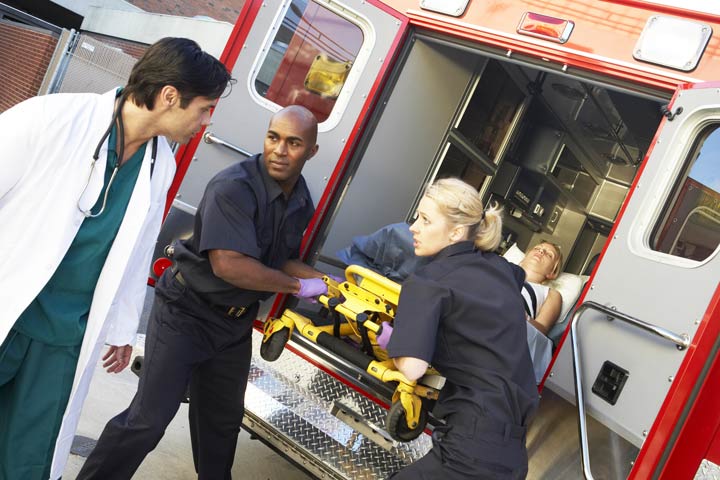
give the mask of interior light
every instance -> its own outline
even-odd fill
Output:
[[[679,18],[656,15],[649,18],[633,51],[633,57],[638,60],[652,63],[684,71],[690,71],[695,69],[707,45],[712,34],[712,29],[709,25]]]
[[[518,33],[535,37],[560,43],[565,43],[569,38],[574,27],[574,22],[570,20],[562,19],[531,12],[525,12],[522,17],[519,25],[517,29]]]

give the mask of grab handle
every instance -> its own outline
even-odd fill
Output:
[[[577,332],[580,318],[586,310],[594,310],[643,330],[647,331],[672,342],[678,350],[685,350],[689,345],[689,338],[687,334],[678,334],[666,329],[643,321],[592,301],[588,301],[582,304],[573,314],[571,326],[571,342],[573,361],[573,366],[578,414],[578,423],[581,446],[581,452],[584,477],[588,480],[593,480],[590,464],[587,429],[580,356]]]
[[[227,148],[246,157],[252,156],[253,154],[242,148],[232,144],[216,136],[210,131],[206,131],[203,135],[203,139],[205,143],[210,144],[217,144]]]

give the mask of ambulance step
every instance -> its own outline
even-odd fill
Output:
[[[255,330],[253,334],[253,354],[245,401],[246,414],[243,422],[244,427],[313,475],[320,478],[355,479],[383,479],[393,472],[423,456],[431,447],[431,438],[425,433],[412,442],[404,443],[392,440],[382,428],[388,410],[286,348],[277,361],[265,362],[258,351],[263,335]]]

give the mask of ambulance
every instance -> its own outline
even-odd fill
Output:
[[[497,202],[505,208],[502,252],[521,252],[543,239],[560,245],[564,255],[563,273],[554,284],[563,297],[563,314],[550,334],[554,356],[538,385],[541,405],[527,432],[531,479],[667,479],[716,478],[720,473],[720,289],[720,8],[711,1],[670,3],[660,0],[246,0],[222,57],[238,82],[216,108],[211,126],[177,153],[179,172],[168,199],[168,214],[157,247],[156,275],[167,263],[162,250],[172,239],[190,235],[193,215],[208,180],[221,169],[260,151],[270,116],[285,105],[302,104],[319,119],[319,151],[303,170],[317,210],[303,238],[302,259],[321,271],[343,275],[337,252],[386,225],[411,220],[425,185],[437,178],[456,176],[476,187],[486,202]],[[333,479],[380,479],[423,456],[431,447],[432,422],[414,441],[397,441],[384,430],[393,389],[343,358],[295,333],[276,362],[265,361],[259,353],[263,323],[290,308],[317,308],[280,295],[265,304],[257,320],[244,427],[314,477]]]

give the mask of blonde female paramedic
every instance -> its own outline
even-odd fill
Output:
[[[538,393],[526,341],[526,320],[520,291],[525,277],[523,270],[491,252],[498,246],[501,235],[501,210],[496,207],[485,210],[476,189],[457,179],[442,179],[429,186],[419,204],[416,219],[411,228],[416,255],[431,257],[430,262],[411,275],[403,284],[394,326],[387,348],[398,369],[410,379],[420,378],[430,363],[447,378],[433,412],[445,424],[434,428],[433,447],[421,460],[393,474],[391,479],[525,479],[528,463],[525,442],[526,426],[538,403]]]

